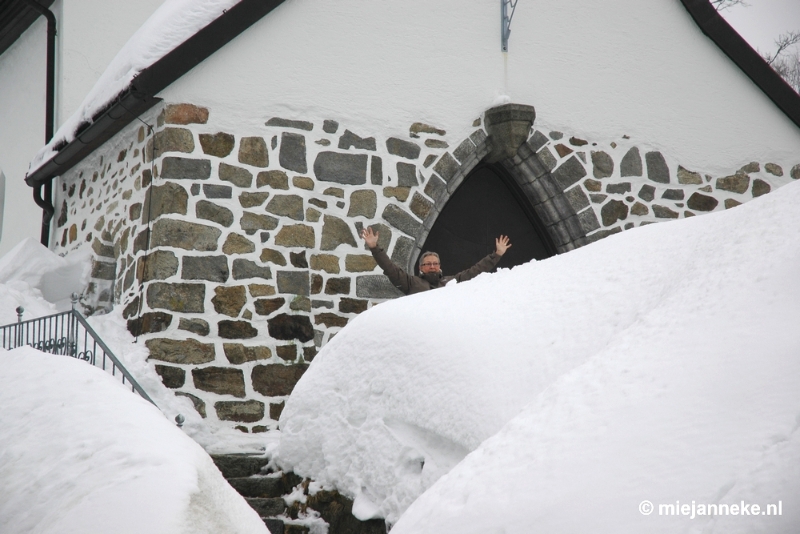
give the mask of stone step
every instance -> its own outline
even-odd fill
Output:
[[[241,478],[237,477],[228,479],[229,484],[239,493],[244,497],[259,498],[273,498],[280,497],[285,493],[282,477],[277,476],[252,476]]]
[[[246,477],[260,473],[262,468],[267,465],[269,461],[267,457],[245,454],[230,454],[226,455],[211,455],[212,459],[225,478],[241,478]]]
[[[282,520],[277,518],[262,518],[266,526],[271,534],[285,534],[285,526]]]
[[[307,495],[306,507],[318,512],[322,518],[329,526],[328,534],[386,534],[386,526],[384,521],[380,519],[374,519],[363,521],[356,519],[352,514],[353,501],[336,491],[322,490],[313,495]],[[296,519],[301,508],[297,503],[287,509],[287,516]]]
[[[307,507],[297,502],[291,506],[286,506],[283,496],[291,494],[296,486],[302,482],[302,478],[293,473],[271,472],[264,470],[269,462],[267,458],[263,456],[245,454],[228,454],[224,455],[212,455],[213,460],[229,483],[261,517],[271,534],[310,534],[307,526],[284,523],[284,519],[296,520]],[[381,520],[358,521],[352,514],[352,501],[335,491],[322,491],[308,497],[308,508],[318,511],[321,517],[329,526],[329,534],[385,534],[385,523]]]
[[[270,498],[257,498],[245,497],[245,499],[256,512],[262,517],[266,517],[280,515],[286,510],[286,505],[282,497]]]
[[[301,525],[284,524],[282,520],[278,518],[262,518],[264,522],[271,534],[309,534],[309,528]]]

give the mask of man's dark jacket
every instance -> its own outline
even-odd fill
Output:
[[[484,272],[488,272],[495,268],[501,257],[495,253],[489,254],[472,267],[453,276],[444,277],[439,273],[416,275],[409,275],[403,269],[396,265],[380,247],[369,249],[377,263],[382,269],[393,285],[406,295],[442,287],[455,278],[459,283],[471,279]]]

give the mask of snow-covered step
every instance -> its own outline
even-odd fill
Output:
[[[287,506],[285,499],[302,483],[304,488],[308,488],[308,481],[290,472],[271,472],[267,467],[269,461],[266,457],[241,454],[212,455],[213,460],[229,483],[261,517],[271,534],[309,534],[308,522],[325,522],[328,526],[328,534],[385,534],[386,528],[382,520],[359,521],[352,514],[352,501],[336,491],[322,490],[311,495],[304,489],[305,504],[292,499],[293,504]],[[309,514],[310,510],[319,514]],[[309,516],[317,518],[309,520]]]
[[[244,497],[259,498],[273,498],[283,496],[286,492],[281,477],[272,476],[252,475],[254,476],[239,478],[228,478],[228,483]]]
[[[234,489],[243,496],[248,503],[261,517],[271,534],[307,534],[308,528],[298,525],[285,525],[283,518],[279,517],[286,511],[286,505],[282,496],[291,492],[294,486],[300,483],[301,479],[293,474],[287,475],[281,472],[273,473],[263,473],[265,468],[269,461],[267,457],[242,454],[231,454],[229,455],[212,455],[213,460],[223,475]]]

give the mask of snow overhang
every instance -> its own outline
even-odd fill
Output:
[[[156,95],[285,1],[283,0],[242,0],[150,66],[142,70],[116,99],[93,117],[91,123],[78,129],[73,140],[59,147],[56,154],[26,176],[25,181],[28,185],[35,188],[66,172],[143,113],[162,101]]]

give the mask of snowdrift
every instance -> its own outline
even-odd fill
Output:
[[[71,293],[83,293],[89,281],[91,269],[91,249],[87,246],[65,257],[60,257],[33,239],[25,239],[0,259],[0,326],[17,322],[16,307],[24,307],[23,321],[57,313],[71,308]],[[262,453],[274,448],[278,435],[254,436],[229,429],[209,427],[187,398],[176,396],[173,391],[165,387],[155,369],[155,363],[147,360],[149,352],[143,343],[137,343],[128,330],[126,321],[122,316],[122,307],[118,306],[108,314],[89,317],[88,321],[95,330],[165,414],[171,419],[180,414],[185,417],[183,430],[210,452],[235,453],[250,452]]]
[[[82,293],[89,281],[91,268],[90,253],[88,247],[65,258],[59,256],[31,238],[26,238],[0,259],[0,304],[0,325],[16,322],[17,318],[15,308],[21,305],[25,310],[23,319],[30,319],[68,310],[71,306],[70,297],[72,293]]]
[[[279,438],[279,433],[247,434],[229,428],[209,425],[206,419],[199,414],[189,399],[183,396],[177,396],[174,391],[164,385],[160,376],[155,370],[156,360],[148,360],[149,351],[144,343],[136,341],[127,328],[127,322],[122,316],[123,307],[117,306],[108,314],[89,317],[87,321],[120,360],[128,371],[132,374],[167,418],[173,420],[179,414],[185,418],[182,431],[200,444],[209,454],[253,453],[258,454],[268,453],[274,449]]]
[[[159,533],[254,533],[264,534],[268,532],[260,518],[226,482],[203,449],[150,404],[132,393],[103,371],[73,358],[44,354],[28,347],[0,352],[0,407],[0,532],[7,534],[36,533],[40,534]]]
[[[392,532],[588,532],[779,531],[800,524],[800,387],[800,338],[795,331],[800,318],[800,233],[800,184],[795,183],[733,210],[628,231],[576,251],[431,292],[384,303],[359,316],[320,352],[283,410],[278,462],[356,497],[355,512],[363,518],[380,515],[394,523],[417,497],[433,485],[408,511]],[[743,499],[766,505],[782,499],[782,517],[659,517],[658,503],[733,502]],[[646,499],[656,504],[654,515],[642,515],[637,506]]]

